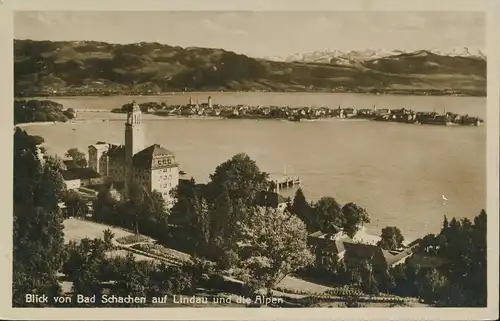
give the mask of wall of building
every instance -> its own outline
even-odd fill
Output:
[[[133,171],[133,182],[143,187],[150,192],[151,188],[151,171],[147,169],[141,168],[134,168]]]
[[[152,170],[151,181],[151,190],[155,190],[161,193],[167,204],[167,208],[172,208],[174,200],[170,195],[171,191],[178,186],[179,178],[179,171],[177,166],[170,167],[160,168]]]
[[[121,162],[116,161],[112,158],[110,158],[108,163],[109,167],[109,172],[108,176],[110,181],[115,182],[124,182],[126,177],[126,166]]]
[[[127,124],[125,131],[125,139],[126,159],[131,160],[134,154],[144,149],[144,136],[142,128],[142,124]]]
[[[81,181],[80,179],[77,179],[73,180],[65,180],[66,188],[69,190],[78,189],[81,185]]]

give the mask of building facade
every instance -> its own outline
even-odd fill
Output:
[[[172,152],[156,144],[145,147],[143,125],[141,121],[141,111],[137,103],[133,102],[127,113],[124,136],[125,144],[121,145],[103,142],[99,142],[89,146],[88,150],[89,154],[89,167],[104,177],[106,182],[111,183],[123,182],[127,186],[134,184],[144,187],[147,191],[157,191],[162,195],[166,202],[168,208],[172,207],[174,200],[170,195],[172,190],[177,187],[179,180],[179,165],[176,161],[175,156]]]

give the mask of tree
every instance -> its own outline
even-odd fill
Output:
[[[61,174],[51,166],[50,162],[42,166],[36,154],[36,140],[24,131],[16,128],[14,135],[14,170],[13,265],[13,306],[24,306],[33,305],[25,303],[25,294],[29,293],[53,296],[60,294],[60,287],[57,281],[56,273],[60,270],[64,259],[63,219],[58,204],[65,190],[65,186]]]
[[[355,235],[358,230],[360,225],[367,223],[370,223],[370,219],[367,211],[363,208],[351,202],[346,204],[342,207],[343,223],[342,227],[345,233],[351,237]]]
[[[381,247],[387,250],[395,250],[401,247],[403,242],[404,242],[404,238],[399,228],[395,227],[389,227],[389,226],[382,229],[381,238],[381,239],[377,244],[377,246]]]
[[[441,231],[442,233],[448,229],[449,227],[449,223],[447,218],[446,215],[444,217],[442,230]]]
[[[65,157],[71,158],[74,167],[84,168],[87,167],[87,162],[85,154],[77,149],[78,148],[71,148],[66,152]]]
[[[194,245],[194,254],[205,254],[208,248],[210,240],[210,223],[209,210],[207,202],[204,198],[196,197],[194,205],[193,217],[191,222],[192,226]]]
[[[268,177],[267,173],[261,172],[254,160],[244,153],[241,153],[234,156],[229,160],[223,163],[216,168],[214,173],[210,175],[210,181],[209,186],[212,194],[212,198],[216,198],[226,189],[231,200],[238,199],[244,200],[246,205],[253,205],[259,192],[269,189]]]
[[[68,191],[67,196],[66,196],[64,201],[66,206],[68,215],[75,217],[84,217],[87,213],[88,208],[87,207],[86,201],[77,193],[73,191]]]
[[[296,215],[303,221],[310,232],[312,232],[312,223],[311,213],[312,209],[310,205],[307,201],[305,195],[300,187],[296,192],[291,208],[292,213]]]
[[[192,279],[185,269],[181,267],[173,266],[162,263],[158,265],[151,275],[151,282],[157,293],[156,295],[175,294],[179,294],[191,289],[191,283]]]
[[[60,287],[57,280],[56,274],[62,265],[64,257],[64,247],[62,217],[56,212],[51,212],[41,207],[23,206],[14,204],[13,255],[13,306],[35,306],[38,304],[30,304],[25,302],[25,295],[28,293],[39,294],[44,294],[52,297],[60,294]]]
[[[338,202],[332,197],[322,197],[314,206],[313,210],[314,212],[314,221],[312,225],[315,230],[321,229],[324,232],[337,232],[339,228],[345,224],[341,208]]]
[[[126,257],[121,260],[121,263],[118,267],[116,285],[111,292],[113,294],[117,296],[125,297],[129,295],[133,297],[146,297],[149,291],[150,277],[154,270],[154,266],[152,262],[148,261],[136,261],[132,253],[129,252]],[[127,307],[137,307],[143,305],[140,303],[133,303],[124,305]],[[118,306],[123,306],[122,304],[118,304]]]
[[[170,213],[167,208],[165,201],[160,192],[154,191],[143,191],[142,203],[139,204],[139,214],[138,220],[140,225],[139,231],[144,234],[148,235],[162,242],[166,241],[166,232],[168,228],[168,221]]]
[[[445,286],[447,281],[445,277],[439,273],[437,269],[434,268],[429,270],[420,270],[417,281],[417,288],[419,292],[420,297],[426,302],[431,303],[435,303],[440,300],[440,298],[445,289]]]
[[[63,267],[63,271],[69,278],[73,284],[73,291],[76,301],[76,295],[80,294],[88,297],[96,295],[96,302],[100,302],[101,292],[100,286],[103,280],[103,267],[107,264],[106,255],[106,251],[110,249],[110,245],[101,239],[97,238],[92,240],[88,238],[84,238],[79,243],[72,242],[67,246],[68,254],[68,258]],[[104,236],[109,239],[109,234],[105,232]]]
[[[255,282],[256,286],[266,287],[268,293],[271,293],[271,289],[285,277],[294,271],[312,263],[314,258],[307,246],[307,231],[304,223],[297,217],[288,213],[268,208],[264,209],[258,208],[252,217],[251,221],[244,228],[246,238],[240,243],[242,255],[241,267],[245,281],[250,282]]]

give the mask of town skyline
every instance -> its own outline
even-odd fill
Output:
[[[157,42],[174,46],[220,48],[259,58],[285,57],[319,51],[328,51],[399,50],[403,51],[430,50],[447,53],[468,48],[472,54],[485,50],[485,15],[479,12],[211,12],[207,11],[149,12],[51,11],[43,12],[15,12],[14,19],[14,39],[62,41],[99,41],[118,44],[146,42]]]

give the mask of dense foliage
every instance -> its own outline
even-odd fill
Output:
[[[413,257],[409,261],[386,269],[379,266],[368,267],[367,262],[350,263],[340,260],[336,254],[316,252],[316,264],[301,271],[302,275],[319,280],[324,283],[331,285],[346,285],[355,286],[365,293],[376,294],[380,292],[393,294],[406,297],[419,297],[426,303],[437,306],[456,307],[481,307],[486,306],[487,291],[486,268],[486,213],[482,211],[473,221],[466,219],[458,220],[454,218],[449,223],[445,217],[443,229],[438,235],[429,234],[422,239],[418,240]],[[389,248],[399,247],[403,237],[397,227],[388,227],[383,229],[380,245]],[[436,262],[431,264],[420,263],[426,261]]]
[[[60,104],[52,101],[44,100],[14,100],[14,124],[36,122],[65,122],[69,119],[74,118],[74,111],[71,109],[63,110],[63,106]]]
[[[87,166],[87,162],[85,153],[82,152],[76,148],[71,148],[66,152],[65,156],[71,160],[71,165],[66,167],[70,168],[68,167],[86,168]]]
[[[343,230],[348,236],[353,237],[362,225],[366,223],[370,223],[369,215],[365,209],[351,202],[342,206],[332,197],[323,197],[316,202],[308,203],[302,190],[299,187],[289,210],[293,213],[305,223],[309,232],[314,232],[319,230],[328,233],[335,233]]]
[[[13,306],[27,306],[23,295],[29,293],[55,296],[61,293],[57,272],[63,272],[72,283],[74,293],[100,297],[105,293],[123,296],[160,296],[164,294],[195,293],[197,288],[229,273],[245,281],[248,293],[264,287],[269,293],[286,275],[297,273],[329,285],[345,285],[357,293],[376,295],[383,293],[418,297],[430,304],[438,306],[486,306],[486,214],[483,210],[474,220],[445,219],[439,235],[428,235],[414,243],[412,258],[405,263],[387,268],[370,264],[365,259],[357,262],[343,260],[334,253],[312,252],[307,244],[308,232],[320,230],[330,233],[342,230],[352,237],[360,226],[370,221],[367,211],[352,202],[342,206],[332,197],[324,197],[316,202],[308,203],[302,190],[298,190],[294,199],[285,210],[256,205],[257,194],[270,187],[267,175],[245,154],[236,155],[216,168],[208,184],[196,184],[195,180],[185,181],[173,192],[176,201],[172,210],[167,210],[163,197],[157,192],[149,192],[137,185],[132,185],[127,191],[120,193],[110,186],[99,193],[94,205],[94,219],[103,223],[120,226],[151,237],[169,247],[178,247],[192,255],[192,259],[167,265],[135,260],[131,253],[124,257],[107,255],[118,244],[108,229],[100,239],[86,239],[64,245],[62,217],[58,204],[63,200],[73,216],[82,217],[86,211],[85,202],[76,193],[66,191],[61,173],[63,169],[61,161],[50,157],[42,162],[37,156],[38,145],[42,140],[16,127],[14,135],[14,196]],[[382,230],[380,247],[391,250],[401,247],[404,239],[398,227],[387,227]],[[432,258],[440,264],[423,264],[418,258]],[[71,155],[78,159],[79,154],[73,151]]]
[[[65,186],[60,171],[61,167],[54,159],[48,159],[43,165],[37,157],[36,139],[17,127],[14,134],[14,189],[13,264],[13,306],[26,306],[25,297],[26,293],[53,295],[59,294],[60,288],[56,276],[64,260],[62,216],[58,204],[65,192]]]

